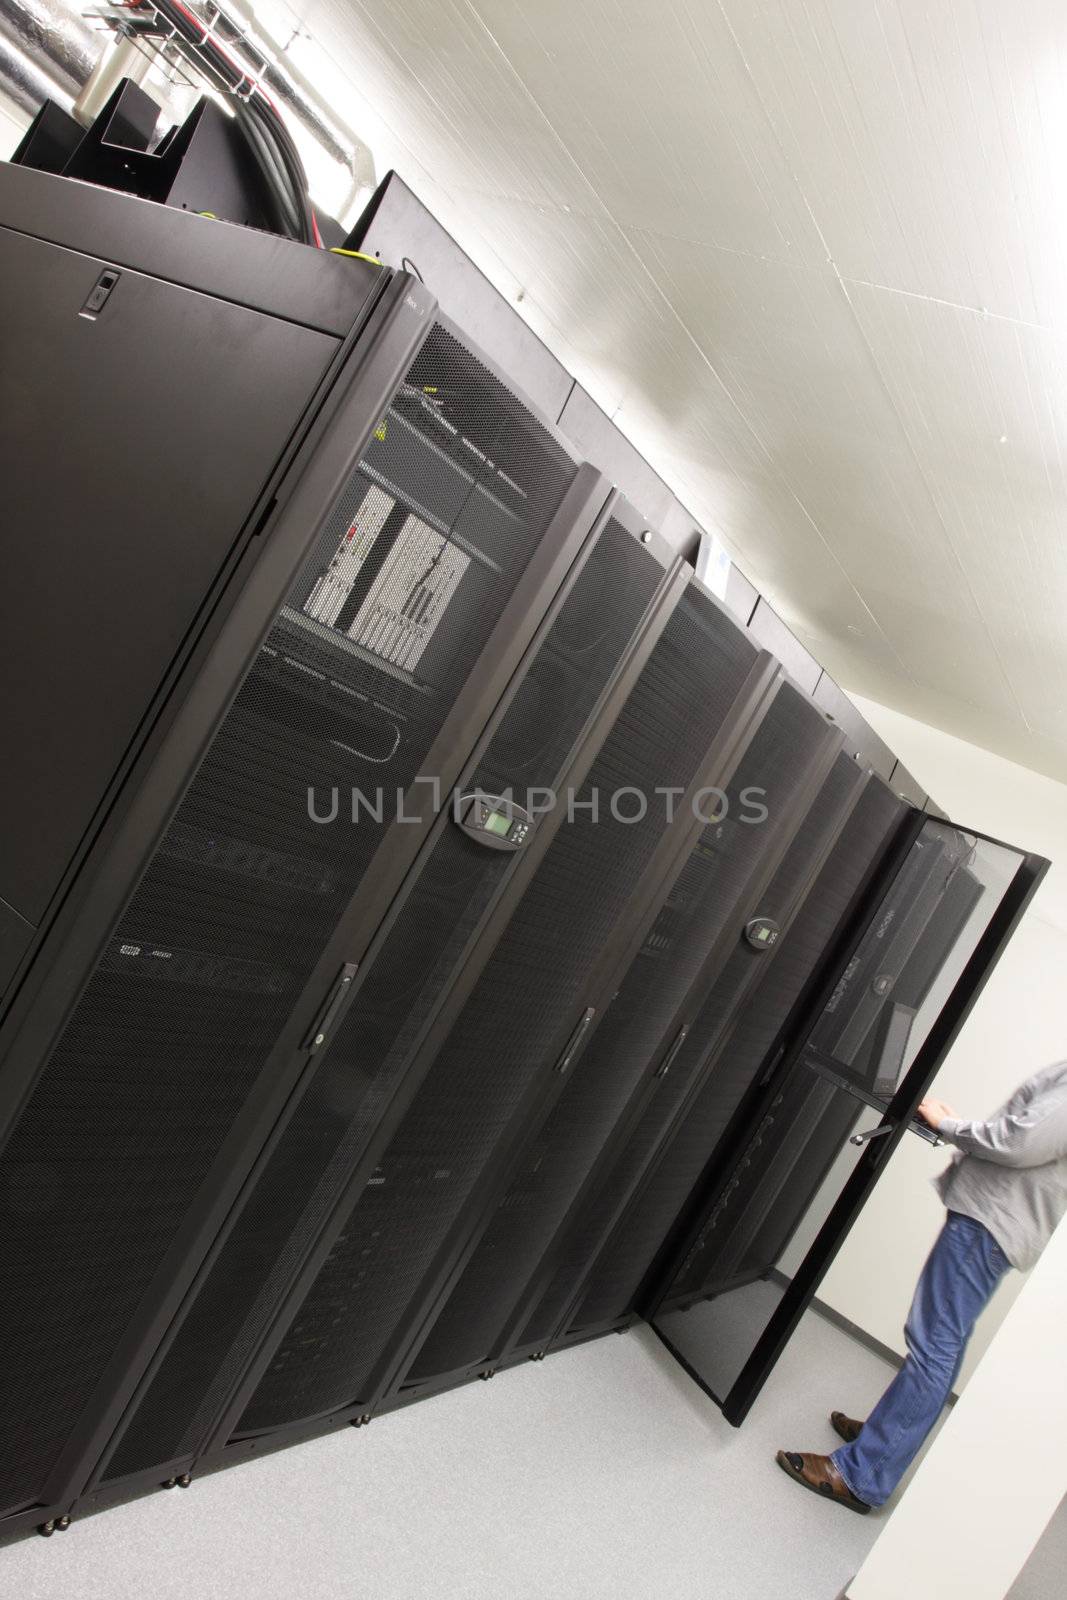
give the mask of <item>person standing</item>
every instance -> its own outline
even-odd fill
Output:
[[[886,1503],[936,1422],[954,1386],[975,1323],[1008,1269],[1030,1269],[1067,1210],[1067,1062],[1057,1063],[1026,1080],[991,1120],[980,1122],[962,1120],[943,1102],[928,1097],[917,1109],[923,1120],[957,1150],[951,1165],[935,1182],[949,1214],[920,1277],[905,1329],[908,1356],[865,1423],[834,1410],[829,1420],[845,1443],[830,1455],[779,1450],[775,1460],[792,1479],[815,1493],[862,1514]]]

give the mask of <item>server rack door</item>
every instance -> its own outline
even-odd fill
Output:
[[[350,987],[346,1014],[314,1056],[214,1249],[178,1328],[174,1328],[136,1405],[100,1465],[107,1484],[201,1453],[264,1340],[270,1337],[294,1284],[348,1189],[371,1178],[382,1148],[418,1081],[415,1067],[428,1034],[512,902],[547,842],[554,820],[518,803],[550,793],[609,727],[613,704],[683,578],[642,537],[627,507],[614,498],[608,503],[455,784],[456,796],[440,804],[417,860],[369,946]],[[513,826],[526,830],[521,843],[487,828],[472,828],[470,809],[484,798],[489,819],[514,814]]]
[[[1008,847],[938,822],[927,820],[843,969],[785,1056],[751,1133],[706,1198],[660,1288],[652,1326],[736,1425],[743,1420],[892,1151],[909,1128],[934,1143],[937,1139],[914,1118],[915,1109],[1041,877],[1042,863]],[[851,1133],[867,1108],[882,1115],[874,1139]]]
[[[829,971],[839,971],[840,951],[856,947],[859,926],[867,926],[872,900],[910,848],[922,820],[878,779],[872,777],[829,860],[797,915],[794,936],[777,969],[757,991],[749,1009],[737,1019],[717,1067],[698,1084],[687,1107],[685,1119],[663,1151],[663,1158],[648,1184],[658,1192],[661,1215],[674,1214],[634,1301],[644,1315],[660,1302],[664,1273],[669,1275],[697,1216],[703,1217],[708,1195],[724,1182],[762,1115],[790,1038],[810,1018],[812,1001]]]
[[[6,761],[17,780],[4,785],[0,815],[0,897],[34,928],[39,924],[253,508],[340,345],[337,338],[133,271],[119,272],[98,316],[79,315],[107,263],[4,227],[0,229],[0,260],[7,291],[0,302],[0,394],[5,520],[4,584],[0,590],[0,716]]]
[[[753,1083],[759,1079],[779,1028],[900,819],[904,807],[873,777],[865,785],[825,858],[806,830],[790,845],[791,860],[782,862],[782,882],[768,885],[766,903],[786,911],[787,929],[759,973],[740,1010],[733,1012],[746,969],[738,954],[713,979],[711,989],[701,993],[692,1031],[679,1049],[669,1075],[636,1104],[615,1160],[583,1200],[560,1238],[552,1268],[519,1336],[519,1346],[543,1347],[572,1330],[580,1333],[602,1316],[609,1323],[625,1315],[690,1190]],[[579,1309],[600,1259],[611,1250],[594,1307]],[[830,780],[839,785],[847,769],[839,763]],[[815,829],[820,811],[816,805],[810,821]],[[816,868],[813,881],[803,863]]]
[[[775,848],[783,849],[840,745],[840,737],[811,713],[793,688],[781,682],[777,696],[737,760],[733,774],[721,775],[715,800],[705,802],[706,821],[692,841],[657,915],[646,919],[644,939],[607,978],[607,1010],[562,1087],[560,1098],[515,1173],[481,1242],[405,1380],[416,1385],[500,1355],[507,1346],[516,1307],[566,1215],[638,1088],[662,1062],[684,1022],[684,998],[710,959],[723,965],[744,925],[752,918]],[[854,781],[862,775],[848,763]]]
[[[754,989],[773,984],[779,950],[786,948],[783,937],[755,964],[745,941],[739,944],[709,989],[705,987],[691,1033],[679,1049],[670,1082],[658,1087],[644,1108],[627,1154],[629,1169],[622,1180],[634,1196],[591,1270],[573,1326],[580,1327],[615,1321],[632,1311],[642,1281],[674,1215],[664,1205],[666,1195],[709,1149],[708,1129],[690,1116],[695,1099],[708,1076],[718,1079],[720,1094],[736,1107],[750,1086],[730,1057],[728,1038],[751,1002]],[[777,925],[788,930],[844,822],[855,779],[855,764],[842,754],[786,852],[760,907]],[[617,1205],[618,1174],[609,1188],[613,1205]],[[671,1183],[665,1186],[660,1172],[669,1164]]]
[[[361,378],[353,376],[320,449],[347,436],[325,505],[300,496],[304,479],[317,483],[315,459],[297,465],[298,483],[278,512],[291,548],[305,555],[280,604],[248,625],[263,637],[252,663],[104,948],[13,1129],[1,1166],[7,1296],[4,1302],[0,1502],[8,1510],[78,1493],[316,1043],[310,1026],[328,1008],[342,964],[357,960],[417,847],[420,829],[402,826],[405,805],[427,773],[451,783],[472,733],[489,715],[588,528],[591,487],[564,446],[441,320],[418,288],[399,278]],[[406,375],[397,389],[388,317],[406,326]],[[330,798],[345,790],[345,823]]]
[[[591,973],[585,993],[580,1047],[569,1054],[565,1069],[537,1076],[471,1197],[435,1267],[434,1290],[407,1346],[395,1354],[387,1388],[414,1387],[466,1368],[482,1366],[501,1338],[503,1314],[523,1286],[522,1259],[531,1255],[531,1237],[552,1229],[551,1215],[561,1202],[560,1186],[544,1165],[545,1141],[559,1111],[570,1125],[575,1098],[588,1106],[590,1095],[610,1129],[612,1100],[626,1095],[625,1075],[616,1073],[605,1097],[588,1083],[589,1062],[600,1057],[599,1029],[613,1013],[625,975],[655,927],[662,933],[671,920],[664,903],[674,897],[680,875],[690,867],[689,904],[712,898],[711,881],[716,863],[724,865],[722,890],[729,882],[727,835],[745,832],[743,795],[752,822],[764,813],[768,790],[754,781],[760,771],[749,759],[755,744],[765,751],[774,737],[764,733],[785,683],[779,664],[765,652],[729,716],[719,727],[686,792],[665,808],[664,833],[629,899],[626,936],[608,939]],[[568,1180],[579,1181],[598,1151],[595,1117],[579,1124],[563,1158]],[[837,734],[820,728],[814,763],[828,764],[839,741]],[[713,616],[712,603],[695,584],[683,605],[702,606],[706,617]],[[694,882],[693,855],[702,838],[703,893]],[[536,1197],[529,1179],[530,1164],[548,1181]],[[714,921],[714,908],[703,905],[705,929]],[[725,813],[734,802],[733,824]],[[503,1247],[501,1223],[509,1237]]]
[[[425,1078],[379,1155],[377,1171],[345,1200],[310,1264],[312,1271],[287,1313],[288,1321],[251,1371],[236,1434],[264,1433],[318,1414],[374,1406],[421,1314],[443,1250],[484,1173],[521,1114],[531,1085],[548,1073],[569,1067],[588,1012],[587,985],[606,940],[624,936],[635,887],[665,830],[665,812],[631,803],[636,788],[651,796],[664,779],[684,789],[752,673],[756,652],[751,642],[709,601],[689,586],[683,569],[670,609],[619,695],[594,756],[561,794],[545,849],[479,963],[468,964],[466,981],[429,1039]]]

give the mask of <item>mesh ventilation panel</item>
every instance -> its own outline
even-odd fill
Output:
[[[815,1076],[801,1062],[783,1083],[729,1178],[685,1264],[674,1293],[705,1293],[741,1274],[773,1264],[807,1208],[863,1104]],[[924,866],[918,878],[905,871],[890,892],[871,932],[862,941],[860,950],[872,943],[885,950],[879,935],[887,910],[911,932],[906,960],[898,946],[897,961],[903,967],[891,990],[893,1000],[917,1010],[961,934],[981,896],[981,887],[964,867],[954,871],[945,887],[946,856],[920,848],[922,839],[912,849]],[[940,898],[932,913],[918,925],[909,908],[928,906],[930,889],[940,886]],[[951,840],[947,860],[958,863],[957,836]],[[846,1067],[849,1055],[838,1053],[836,1061]],[[882,959],[873,968],[881,973]]]
[[[915,844],[876,921],[861,942],[813,1030],[811,1045],[834,1056],[850,1076],[862,1083],[863,1045],[867,1042],[890,989],[897,998],[897,986],[903,970],[925,938],[925,929],[937,912],[947,889],[964,871],[974,843],[954,828],[931,823]]]
[[[748,1143],[738,1153],[737,1169],[716,1202],[671,1291],[671,1299],[713,1292],[759,1265],[770,1265],[777,1258],[820,1184],[827,1165],[838,1155],[845,1136],[864,1108],[861,1102],[800,1067],[789,1074]]]
[[[398,790],[411,782],[575,471],[570,458],[511,395],[444,328],[435,328],[385,415],[285,603],[49,1059],[0,1163],[0,1246],[5,1292],[0,1309],[0,1507],[34,1500],[178,1230],[340,915],[356,890],[385,830],[364,816],[360,825],[315,823],[309,811],[309,787],[319,815],[329,815],[331,790],[384,790],[388,821]],[[424,391],[433,384],[444,398],[438,406]]]
[[[458,828],[447,823],[376,956],[365,967],[360,990],[251,1195],[107,1470],[113,1479],[197,1450],[236,1380],[240,1377],[289,1281],[321,1229],[399,1082],[421,1028],[459,970],[466,945],[519,856],[485,849]],[[656,561],[616,523],[609,522],[524,676],[469,785],[489,793],[554,784],[663,575]],[[591,601],[607,602],[602,615],[592,620]]]
[[[787,686],[778,694],[728,786],[724,819],[705,828],[600,1026],[579,1061],[526,1162],[505,1195],[491,1224],[414,1364],[410,1378],[416,1382],[475,1363],[492,1353],[494,1339],[533,1273],[604,1144],[657,1051],[670,1041],[663,1036],[713,946],[737,908],[762,852],[763,824],[740,819],[759,816],[749,801],[758,801],[772,817],[788,799],[806,750],[816,743],[822,724]]]
[[[742,684],[756,654],[750,641],[699,594],[691,590],[676,609],[591,769],[578,801],[601,795],[599,822],[577,804],[549,848],[406,1116],[350,1216],[243,1417],[240,1431],[259,1431],[361,1400],[377,1364],[414,1305],[421,1280],[535,1077],[549,1070],[581,1010],[582,986],[665,828],[665,812],[650,803],[643,818],[628,825],[616,819],[607,803],[615,791],[633,785],[651,796],[657,784],[687,785]]]
[[[923,935],[907,958],[892,988],[892,998],[918,1011],[943,964],[983,894],[983,885],[965,868],[953,874],[923,931]],[[873,1059],[878,1030],[872,1028],[855,1051],[851,1064],[860,1077],[877,1092],[877,1065]]]
[[[879,855],[903,806],[879,783],[871,779],[768,968],[753,991],[746,992],[742,950],[727,964],[678,1058],[676,1081],[654,1100],[635,1136],[636,1161],[651,1162],[650,1175],[595,1264],[574,1326],[592,1326],[625,1313],[659,1249],[759,1070],[780,1026],[816,966],[859,885]],[[782,887],[796,887],[798,864],[816,859],[829,806],[823,791],[786,855],[765,900],[774,915],[783,916],[788,900]],[[713,1068],[683,1121],[662,1152],[655,1154],[671,1117],[708,1060],[708,1039],[721,1040],[737,994],[746,993],[746,1003],[721,1046],[713,1052]],[[840,782],[840,761],[827,786]]]

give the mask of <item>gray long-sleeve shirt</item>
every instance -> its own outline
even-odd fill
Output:
[[[946,1207],[984,1223],[1014,1267],[1024,1271],[1032,1267],[1067,1209],[1067,1062],[1060,1062],[1029,1078],[990,1120],[981,1122],[945,1119],[937,1131],[959,1151],[950,1167],[934,1182]]]

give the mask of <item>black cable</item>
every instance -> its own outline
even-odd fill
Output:
[[[268,207],[274,214],[274,222],[282,234],[309,244],[317,243],[317,229],[308,191],[306,172],[294,141],[276,108],[247,71],[211,38],[209,26],[186,7],[182,0],[147,0],[147,4],[171,29],[175,38],[220,85],[234,96],[236,119],[268,192]]]
[[[269,119],[260,114],[252,105],[246,108],[248,132],[258,141],[264,153],[264,158],[282,201],[288,231],[292,237],[307,241],[307,230],[298,182],[294,177],[284,151],[273,136],[273,129]]]
[[[262,179],[267,199],[267,210],[278,232],[285,236],[297,238],[300,231],[286,183],[273,157],[267,148],[252,117],[244,106],[238,106],[236,119]]]
[[[258,131],[277,161],[282,175],[281,181],[292,201],[293,236],[309,244],[315,241],[306,176],[298,153],[284,124],[256,97],[245,103]]]
[[[271,110],[267,103],[258,99],[252,103],[281,148],[284,159],[290,174],[293,193],[299,205],[306,242],[311,243],[315,241],[315,227],[306,174],[300,154],[284,121]]]

